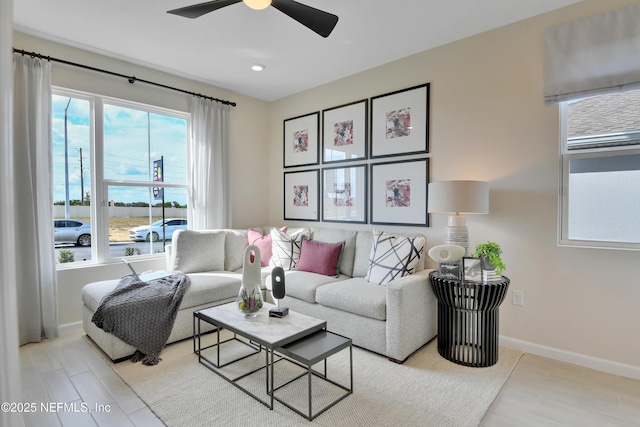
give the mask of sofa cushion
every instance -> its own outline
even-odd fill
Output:
[[[357,236],[353,272],[352,277],[364,277],[367,275],[369,264],[369,260],[373,239],[372,231],[359,231]]]
[[[224,229],[225,234],[226,232],[225,243],[225,260],[224,271],[233,271],[242,268],[244,259],[244,250],[248,244],[247,239],[247,230]]]
[[[345,243],[342,252],[339,264],[340,273],[352,277],[354,276],[354,262],[356,250],[356,240],[358,232],[353,230],[335,229],[320,227],[316,228],[312,228],[312,239],[320,241],[334,243],[344,241]],[[365,276],[364,272],[361,276]],[[368,250],[367,252],[367,259],[368,257]]]
[[[118,278],[113,280],[108,280],[89,283],[82,288],[82,301],[92,312],[96,311],[102,298],[116,287],[119,282]]]
[[[384,285],[397,278],[412,274],[424,252],[425,240],[423,236],[408,237],[395,235],[378,230],[374,230],[373,235],[373,242],[369,259],[369,267],[366,280],[380,285]]]
[[[316,303],[316,289],[326,284],[347,279],[349,278],[343,275],[338,277],[328,276],[303,271],[291,270],[285,272],[285,295],[312,303]],[[271,275],[266,280],[266,288],[271,290]]]
[[[386,320],[386,288],[369,282],[362,278],[354,278],[338,282],[326,284],[318,288],[316,292],[316,302],[321,305],[363,316],[379,320]]]
[[[312,272],[324,275],[337,277],[340,273],[339,267],[339,263],[345,242],[333,243],[322,242],[315,240],[310,240],[303,236],[300,258],[296,266],[296,270],[303,271]]]
[[[210,303],[213,305],[219,301],[237,297],[238,295],[242,280],[241,274],[216,271],[218,272],[209,272],[193,273],[189,274],[191,285],[185,294],[181,303],[180,308],[188,308]]]
[[[194,307],[208,304],[213,305],[219,301],[237,297],[241,283],[241,274],[222,272],[207,272],[203,273],[191,273],[189,276],[191,283],[183,297],[179,309]],[[92,312],[96,311],[103,297],[117,286],[119,279],[115,279],[90,283],[84,286],[82,290],[82,298],[83,302]]]
[[[226,235],[225,231],[219,230],[179,230],[174,233],[172,244],[172,250],[175,255],[174,270],[182,272],[186,274],[194,272],[213,271],[221,271],[225,269],[225,239]]]
[[[272,240],[271,233],[264,234],[263,233],[254,229],[248,229],[247,234],[248,244],[252,245],[256,245],[260,250],[261,258],[261,266],[264,267],[268,266],[272,255]],[[285,226],[281,228],[280,227],[280,231],[285,232],[287,231],[287,227]]]
[[[310,238],[310,231],[304,227],[300,229],[291,230],[287,233],[277,229],[272,229],[270,233],[272,238],[272,256],[270,262],[270,267],[281,267],[285,270],[290,270],[295,268],[300,256],[301,246],[303,237]]]

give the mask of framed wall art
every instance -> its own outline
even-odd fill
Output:
[[[322,163],[332,163],[365,159],[367,158],[367,138],[368,128],[367,124],[368,108],[368,101],[367,99],[321,111],[322,112]]]
[[[371,158],[375,158],[413,154],[428,153],[429,117],[429,95],[430,83],[421,85],[371,98]]]
[[[370,183],[370,201],[371,223],[376,224],[428,226],[427,202],[429,171],[428,158],[412,160],[371,164]]]
[[[319,221],[319,168],[313,170],[284,173],[284,220],[296,220]]]
[[[482,283],[482,273],[481,258],[465,257],[463,259],[463,269],[464,281],[475,283]]]
[[[462,265],[458,261],[453,263],[440,263],[438,269],[439,277],[443,279],[461,281],[461,270]]]
[[[283,123],[283,160],[285,168],[296,166],[300,166],[317,165],[319,156],[319,112],[284,120]]]
[[[366,223],[367,198],[366,194],[367,182],[367,169],[366,165],[355,165],[357,166],[336,167],[323,169],[322,174],[322,192],[323,196],[322,221],[327,222],[341,222]]]

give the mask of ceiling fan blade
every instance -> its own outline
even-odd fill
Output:
[[[338,21],[338,16],[332,14],[297,2],[293,0],[272,0],[272,6],[323,37],[328,37],[334,28]]]
[[[215,0],[207,2],[193,5],[168,11],[167,13],[169,13],[192,19],[196,18],[208,13],[233,4],[242,2],[242,0]]]

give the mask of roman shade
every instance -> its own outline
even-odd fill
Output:
[[[635,4],[624,8],[611,11],[584,19],[550,28],[545,31],[544,96],[545,103],[549,104],[579,98],[584,96],[640,87],[640,4]]]

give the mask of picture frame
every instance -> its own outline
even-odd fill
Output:
[[[320,197],[319,192],[319,169],[292,172],[284,172],[284,220],[319,221],[319,201]]]
[[[313,113],[288,119],[283,121],[283,166],[286,168],[297,166],[306,166],[319,164],[319,120],[320,112]]]
[[[480,258],[468,257],[463,257],[463,263],[464,281],[474,283],[482,283],[482,263]]]
[[[438,276],[443,279],[450,280],[461,281],[462,273],[461,275],[462,269],[462,265],[458,262],[453,263],[440,263],[438,269]]]
[[[370,165],[370,206],[371,224],[398,225],[427,226],[429,217],[427,211],[429,168],[429,158],[424,158],[401,161],[380,163],[374,163]]]
[[[430,83],[424,84],[377,96],[371,98],[371,141],[370,158],[376,158],[404,155],[428,153]]]
[[[322,110],[322,163],[325,164],[361,160],[366,159],[368,152],[367,148],[368,134],[368,99],[358,101],[324,110]]]
[[[322,222],[341,222],[360,223],[365,224],[367,221],[367,165],[342,166],[322,169],[322,192],[323,196],[322,213]]]

